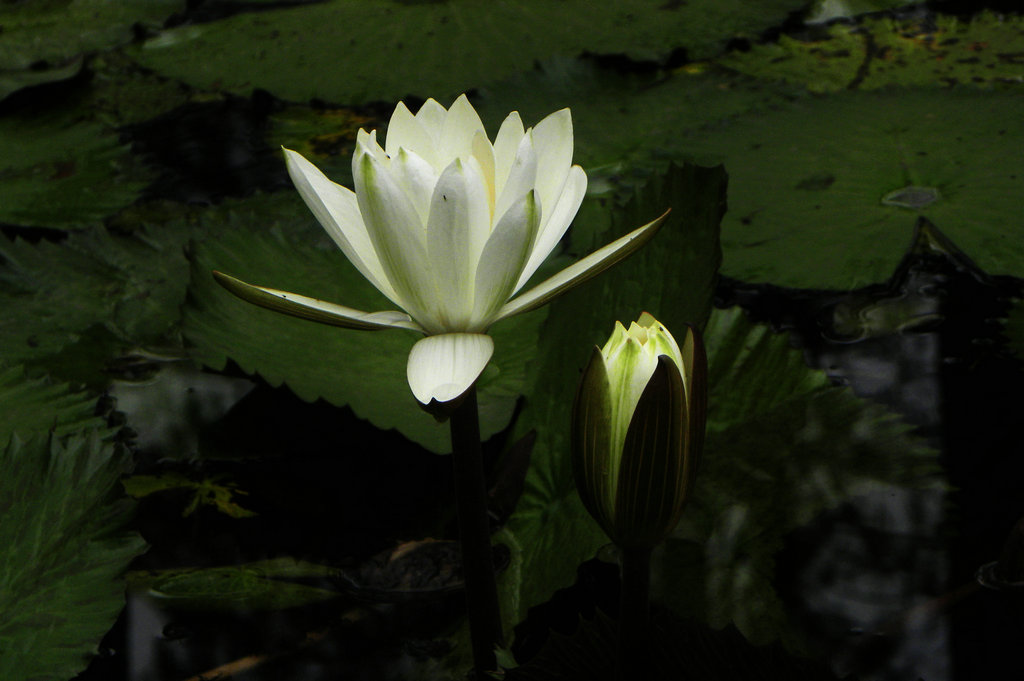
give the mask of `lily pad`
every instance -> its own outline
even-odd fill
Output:
[[[299,583],[304,580],[329,581],[337,577],[338,569],[289,558],[278,558],[252,563],[218,567],[194,568],[176,568],[154,571],[128,573],[128,580],[133,589],[144,589],[165,608],[207,611],[277,610],[317,603],[337,598],[341,594],[337,590]]]
[[[716,63],[749,75],[803,85],[813,92],[839,91],[847,89],[875,89],[887,86],[942,85],[962,84],[1019,86],[1024,76],[1024,53],[1021,48],[1024,31],[1024,18],[982,12],[967,22],[943,15],[919,14],[905,18],[873,17],[830,25],[824,32],[795,37],[783,34],[775,42],[757,45],[747,52],[734,51],[716,59]]]
[[[33,433],[50,431],[59,435],[85,428],[101,428],[104,424],[103,420],[96,416],[96,398],[80,392],[72,392],[64,385],[54,385],[42,379],[29,379],[24,376],[24,371],[21,367],[0,365],[0,445],[6,446],[13,434],[18,433],[25,437]]]
[[[100,124],[83,120],[73,112],[40,112],[24,111],[0,119],[0,208],[0,222],[22,226],[37,226],[68,230],[79,229],[98,222],[134,201],[147,185],[149,174],[130,154],[127,146],[121,143],[116,133]]]
[[[0,624],[0,639],[4,651],[0,658],[0,677],[14,681],[30,679],[64,681],[82,671],[124,604],[124,587],[118,578],[131,560],[144,550],[144,542],[138,536],[120,531],[131,509],[112,500],[120,476],[130,467],[130,456],[122,448],[103,442],[94,430],[90,435],[74,435],[63,441],[55,435],[38,434],[24,441],[16,437],[0,452],[0,467],[5,472],[0,483],[0,506],[5,510],[0,523],[0,566],[0,609],[5,614]]]
[[[1024,98],[1010,93],[934,89],[849,93],[797,101],[773,112],[739,117],[733,123],[695,133],[679,144],[701,159],[724,161],[731,175],[729,211],[722,224],[723,272],[738,279],[801,288],[852,289],[887,279],[910,242],[916,217],[922,215],[938,226],[985,271],[992,274],[1024,275],[1024,239],[1018,238],[1020,197],[1024,194],[1024,155],[1006,152],[1024,145]]]
[[[184,8],[184,0],[57,0],[35,0],[28,2],[6,2],[0,5],[0,23],[3,27],[4,40],[0,46],[0,71],[13,71],[30,69],[39,64],[56,65],[78,55],[106,49],[130,42],[134,38],[136,26],[157,27],[172,14]]]
[[[419,408],[408,386],[405,370],[408,353],[420,335],[402,330],[358,331],[335,328],[278,314],[241,301],[217,285],[211,274],[214,268],[250,282],[303,294],[369,311],[394,308],[353,268],[296,197],[295,222],[291,228],[262,232],[260,225],[233,229],[197,247],[193,260],[190,299],[184,314],[183,329],[195,360],[220,371],[230,359],[249,374],[259,374],[272,385],[286,384],[303,400],[324,399],[335,405],[349,405],[357,415],[384,429],[393,428],[435,453],[450,451],[448,425],[440,424]],[[547,311],[543,309],[499,323],[491,332],[495,345],[494,358],[478,382],[482,437],[488,437],[508,426],[517,397],[523,392],[540,325]]]
[[[635,59],[659,60],[684,47],[692,57],[708,57],[720,51],[731,38],[753,36],[778,24],[804,4],[793,0],[765,0],[754,5],[738,0],[695,0],[687,3],[646,0],[596,4],[579,0],[552,3],[541,0],[481,4],[472,0],[448,0],[440,2],[402,2],[398,0],[333,0],[322,3],[234,16],[210,23],[186,25],[165,31],[145,43],[135,55],[145,66],[203,89],[246,92],[259,87],[283,98],[302,102],[314,98],[353,104],[415,96],[445,98],[529,68],[534,62],[555,55],[573,56],[582,52],[625,55]],[[343,27],[347,30],[322,31],[323,26]]]
[[[63,243],[0,240],[0,300],[6,312],[0,323],[0,355],[8,361],[38,362],[74,347],[73,356],[89,358],[88,366],[76,366],[74,357],[65,358],[58,365],[72,371],[64,377],[92,384],[98,382],[94,372],[125,348],[150,343],[164,344],[175,328],[187,284],[188,263],[183,252],[192,228],[183,221],[160,231],[141,228],[133,235],[114,234],[100,227],[86,233],[73,233]]]

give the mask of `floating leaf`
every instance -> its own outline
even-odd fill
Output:
[[[898,19],[887,17],[864,18],[855,23],[835,23],[822,32],[812,32],[806,37],[780,36],[776,42],[757,45],[745,52],[734,51],[716,59],[716,63],[746,74],[803,85],[813,92],[838,91],[848,89],[874,89],[889,86],[972,84],[992,85],[996,84],[1019,85],[1024,77],[1024,52],[1020,51],[1024,34],[1024,18],[998,15],[985,12],[966,22],[947,16],[927,14]]]
[[[311,296],[368,311],[394,308],[392,304],[384,298],[353,268],[296,197],[293,229],[261,234],[262,224],[230,231],[197,247],[193,263],[190,299],[183,321],[185,337],[193,344],[192,355],[198,362],[219,370],[231,359],[248,373],[258,374],[273,385],[287,384],[302,400],[324,399],[335,405],[350,405],[355,413],[383,429],[396,428],[404,435],[434,452],[450,451],[448,424],[440,424],[420,409],[407,386],[406,362],[411,347],[421,335],[403,330],[357,331],[335,328],[278,314],[241,301],[216,284],[210,272],[215,269],[252,282]],[[496,347],[494,358],[478,381],[481,427],[485,439],[504,428],[510,420],[516,399],[522,392],[545,309],[498,323],[491,331]]]
[[[340,597],[338,591],[286,580],[332,580],[339,574],[337,569],[290,558],[277,558],[269,560],[231,566],[200,568],[176,568],[147,572],[135,572],[128,575],[129,582],[133,589],[146,589],[163,607],[206,611],[277,610],[318,603]]]
[[[190,24],[167,30],[145,43],[135,54],[141,64],[200,88],[246,92],[259,87],[283,98],[305,102],[314,97],[348,104],[399,99],[408,95],[447,98],[531,67],[534,62],[557,54],[572,56],[585,51],[650,60],[664,58],[681,46],[693,57],[714,55],[735,37],[751,37],[780,23],[803,4],[792,0],[765,0],[754,5],[738,0],[694,0],[685,3],[642,0],[595,4],[581,0],[553,3],[540,0],[482,4],[471,0],[450,0],[443,2],[403,2],[399,0],[334,0],[323,3],[238,15],[207,24]]]
[[[18,433],[24,436],[40,432],[51,432],[61,435],[77,429],[103,427],[103,420],[96,416],[96,398],[80,392],[73,392],[63,385],[54,385],[42,379],[27,379],[21,367],[0,365],[0,446],[6,446],[13,434]]]
[[[112,492],[118,488],[118,479],[130,467],[130,457],[121,449],[102,441],[95,432],[87,436],[73,435],[63,442],[54,435],[38,435],[23,441],[15,437],[0,453],[0,508],[5,509],[0,522],[0,610],[5,614],[0,622],[0,678],[12,681],[42,680],[63,681],[82,671],[124,604],[123,585],[117,577],[145,546],[139,537],[119,531],[128,518],[129,507],[111,502]]]
[[[56,64],[81,54],[105,49],[129,42],[133,39],[136,24],[156,27],[172,14],[184,8],[185,0],[120,0],[113,2],[106,0],[37,0],[29,2],[6,2],[0,5],[0,23],[4,28],[4,39],[0,47],[0,70],[11,71],[29,69],[40,63]]]
[[[187,285],[188,264],[183,249],[193,231],[190,225],[181,221],[160,231],[143,229],[129,236],[114,234],[100,227],[86,233],[74,233],[61,243],[0,240],[0,302],[6,313],[0,321],[0,354],[8,361],[21,361],[38,364],[63,352],[68,354],[47,367],[67,378],[98,386],[107,382],[96,372],[108,361],[130,346],[165,342],[175,327]]]
[[[938,226],[985,271],[992,274],[1024,275],[1024,240],[1020,234],[1019,204],[1024,188],[1024,155],[1006,152],[1024,145],[1024,99],[1018,94],[961,90],[905,90],[897,92],[846,93],[798,101],[772,112],[739,117],[731,124],[693,134],[680,143],[700,158],[723,160],[730,173],[729,212],[722,223],[723,272],[738,279],[801,288],[856,288],[887,279],[910,243],[916,214],[922,214]]]
[[[14,71],[0,71],[0,101],[20,89],[68,79],[73,77],[81,71],[83,60],[80,56],[68,60],[64,63],[48,68],[29,69]]]
[[[43,113],[26,111],[0,118],[0,214],[0,222],[23,226],[38,226],[69,230],[85,227],[111,215],[135,200],[148,183],[148,172],[133,158],[114,132],[97,123],[79,120],[76,113]]]

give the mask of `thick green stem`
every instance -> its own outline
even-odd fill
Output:
[[[490,530],[487,509],[487,495],[481,450],[476,390],[474,385],[466,394],[462,403],[451,416],[450,420],[456,500],[459,525],[463,572],[473,655],[477,678],[484,679],[485,672],[496,670],[495,647],[503,644],[502,630],[490,539]]]
[[[650,673],[649,620],[649,601],[651,548],[632,548],[621,550],[621,585],[619,623],[619,653],[616,677],[618,681],[647,681]]]

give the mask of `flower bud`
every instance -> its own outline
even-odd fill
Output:
[[[707,360],[698,328],[688,324],[681,348],[664,326],[646,312],[627,329],[619,321],[604,348],[595,348],[584,372],[574,404],[572,422],[572,456],[575,481],[585,507],[617,545],[623,548],[652,547],[666,537],[676,526],[693,483],[704,437],[707,381]]]

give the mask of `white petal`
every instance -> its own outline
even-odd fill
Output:
[[[432,196],[439,177],[431,164],[409,149],[402,147],[392,159],[391,171],[398,185],[402,187],[418,213],[422,224],[426,224],[429,213]]]
[[[533,251],[528,262],[522,272],[514,291],[519,290],[537,270],[565,233],[575,216],[586,193],[587,176],[580,166],[572,166],[561,195],[553,207],[545,207],[543,218]]]
[[[533,143],[537,157],[537,174],[536,185],[541,203],[547,213],[559,197],[572,164],[573,146],[573,130],[569,109],[563,109],[546,117],[532,129]]]
[[[357,133],[356,144],[356,151],[353,155],[354,159],[362,153],[369,153],[387,166],[389,157],[381,147],[378,142],[377,137],[377,131],[373,130],[368,133],[361,128]]]
[[[495,321],[517,314],[536,309],[562,293],[582,283],[604,271],[634,252],[650,240],[668,215],[667,211],[662,216],[599,249],[507,303],[499,312]]]
[[[512,112],[503,122],[495,139],[494,144],[495,170],[495,188],[496,196],[501,194],[505,186],[509,173],[516,158],[518,149],[525,132],[518,112]]]
[[[407,378],[415,398],[423,404],[428,404],[433,400],[444,403],[458,398],[472,386],[488,363],[493,353],[493,341],[489,336],[481,334],[453,333],[429,336],[418,341],[411,350],[407,365]]]
[[[530,135],[524,135],[521,139],[513,162],[510,168],[507,180],[496,199],[493,222],[497,223],[502,217],[505,211],[515,202],[520,200],[529,190],[533,189],[536,178],[537,163],[536,155]],[[545,206],[541,205],[542,211]]]
[[[423,332],[422,328],[403,312],[395,311],[386,311],[369,313],[313,298],[274,289],[252,285],[220,272],[214,271],[213,276],[219,284],[240,298],[261,307],[298,317],[345,328],[370,330],[388,328],[404,328]]]
[[[425,303],[436,295],[430,274],[425,242],[425,229],[414,206],[386,168],[370,154],[362,154],[359,158],[357,172],[354,178],[360,211],[383,270],[406,310],[422,325],[429,326],[425,313],[428,307]]]
[[[484,127],[476,111],[469,102],[465,94],[459,96],[449,109],[444,123],[438,149],[450,159],[467,156],[472,153],[472,141],[478,132],[484,132]]]
[[[489,210],[493,221],[493,212],[496,198],[494,180],[495,165],[494,154],[494,150],[484,131],[478,131],[474,137],[472,143],[472,155],[480,165],[487,186],[488,194]]]
[[[432,200],[427,228],[427,250],[436,284],[437,295],[430,313],[440,326],[436,329],[427,329],[431,332],[461,330],[468,328],[473,308],[473,286],[477,260],[490,231],[490,213],[485,182],[479,164],[471,157],[464,163],[457,159],[443,172],[437,183]]]
[[[359,210],[355,194],[350,190],[329,180],[321,171],[298,153],[284,148],[287,169],[292,180],[306,204],[320,223],[346,256],[365,278],[393,302],[401,307],[402,303],[387,280],[368,235]]]
[[[425,101],[415,116],[427,134],[433,139],[435,144],[440,144],[443,127],[448,114],[447,110],[432,98]]]
[[[513,293],[521,271],[530,256],[541,218],[540,210],[535,193],[532,189],[521,200],[510,207],[492,233],[482,253],[476,273],[472,329],[485,331],[491,321]]]

